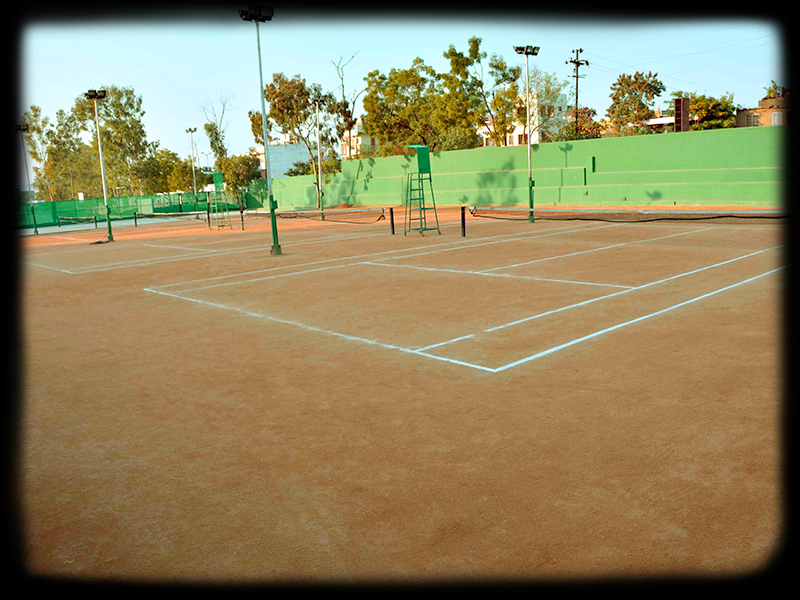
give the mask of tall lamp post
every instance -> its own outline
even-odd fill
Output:
[[[260,85],[259,93],[261,101],[262,124],[265,154],[265,175],[268,187],[268,201],[273,241],[270,255],[281,255],[282,251],[278,239],[275,211],[276,205],[273,198],[273,194],[270,163],[269,158],[269,141],[266,115],[261,53],[260,46],[260,35],[258,26],[259,22],[271,21],[274,11],[273,7],[264,7],[252,4],[247,10],[240,9],[239,14],[243,21],[255,21],[256,27]]]
[[[529,72],[528,63],[528,57],[537,55],[541,47],[527,46],[513,46],[515,52],[525,56],[526,70],[526,123],[527,145],[528,177],[528,190],[529,213],[528,222],[535,222],[534,211],[533,186],[532,179],[531,152],[530,110]]]
[[[20,131],[22,140],[24,165],[28,187],[28,202],[30,205],[32,218],[34,226],[34,234],[38,236],[38,231],[32,197],[32,192],[30,184],[30,179],[27,167],[27,160],[26,153],[27,155],[25,140],[25,133],[29,130],[29,126],[24,122],[16,127]]]
[[[197,192],[195,171],[194,160],[194,151],[193,138],[192,134],[197,131],[196,127],[194,128],[187,128],[186,132],[190,134],[190,156],[192,169],[193,179],[193,188],[195,207],[197,202]]]
[[[97,104],[98,99],[102,100],[106,98],[106,90],[90,90],[85,94],[85,98],[94,100],[96,128],[101,171],[102,183],[108,233],[107,236],[107,241],[113,241],[110,210],[108,202],[108,198],[105,173],[99,124]]]

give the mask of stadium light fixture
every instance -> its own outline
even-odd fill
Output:
[[[106,90],[89,90],[84,96],[88,99],[92,99],[94,103],[97,138],[101,170],[102,183],[108,233],[107,236],[107,241],[113,241],[110,210],[108,202],[108,198],[106,180],[104,165],[98,115],[97,100],[101,100],[106,98]]]
[[[528,57],[537,55],[541,47],[528,45],[526,46],[513,46],[515,52],[525,56],[526,70],[526,126],[528,171],[529,207],[529,222],[535,222],[534,211],[533,186],[532,177],[531,152],[530,107],[529,72],[528,61]]]
[[[239,14],[242,19],[246,21],[266,22],[272,20],[272,18],[274,11],[273,7],[266,7],[258,5],[250,5],[247,10],[241,9],[239,10]]]
[[[266,114],[262,64],[258,23],[272,20],[274,9],[270,7],[264,7],[252,4],[247,10],[239,9],[239,16],[246,21],[255,21],[256,27],[260,86],[259,93],[261,101],[262,126],[265,158],[265,173],[268,189],[268,201],[273,241],[270,255],[281,255],[282,251],[278,239],[275,211],[276,205],[273,198],[273,194],[269,153],[269,140]]]

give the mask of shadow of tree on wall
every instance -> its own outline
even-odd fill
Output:
[[[563,145],[559,146],[559,150],[564,153],[564,168],[568,167],[568,157],[569,153],[573,150],[574,146],[568,142]]]
[[[660,200],[663,196],[663,195],[660,191],[656,190],[652,191],[654,192],[645,191],[646,194],[651,200],[656,201]]]
[[[515,167],[514,158],[509,158],[501,165],[500,169],[489,172],[479,173],[477,177],[477,184],[478,190],[475,201],[475,205],[487,205],[514,206],[519,203],[519,192],[516,188],[518,179],[516,174],[512,172]]]

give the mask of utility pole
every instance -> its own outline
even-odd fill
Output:
[[[589,63],[587,60],[579,59],[579,54],[583,52],[583,48],[572,50],[575,54],[575,58],[564,63],[567,64],[573,64],[575,68],[574,76],[576,89],[575,112],[575,122],[576,138],[577,138],[579,129],[578,128],[578,80],[581,77],[578,73],[580,66],[587,65],[588,67]]]

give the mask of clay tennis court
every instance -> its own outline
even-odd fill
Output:
[[[457,209],[440,209],[441,233],[391,233],[387,219],[368,225],[278,222],[282,255],[274,257],[268,220],[220,230],[190,222],[114,227],[114,243],[90,244],[103,236],[103,227],[27,236],[20,242],[23,359],[21,483],[26,562],[32,574],[72,578],[186,582],[514,580],[741,575],[768,567],[781,538],[782,288],[786,265],[782,222],[674,221],[639,223],[540,220],[533,223],[470,219],[463,238]]]

